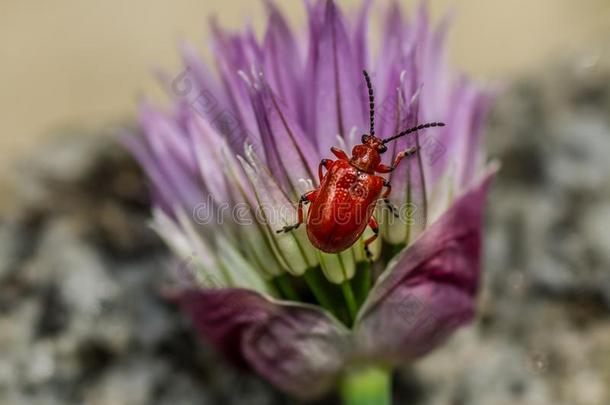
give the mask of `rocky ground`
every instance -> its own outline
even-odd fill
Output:
[[[108,136],[84,137],[76,133],[46,147],[20,166],[14,182],[16,212],[0,220],[0,404],[25,404],[284,404],[293,403],[255,377],[229,368],[210,349],[198,341],[188,323],[163,294],[171,261],[161,243],[147,227],[148,207],[145,184],[134,162]],[[459,332],[449,343],[397,377],[395,392],[396,404],[532,404],[610,404],[610,165],[610,70],[598,64],[586,67],[564,66],[542,76],[521,80],[510,87],[495,110],[490,126],[489,143],[490,154],[502,158],[503,167],[489,200],[485,282],[480,301],[481,312],[475,324]],[[337,404],[332,396],[323,403]]]

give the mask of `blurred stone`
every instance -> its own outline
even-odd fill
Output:
[[[22,216],[31,218],[37,215],[43,217],[65,215],[78,226],[82,236],[108,250],[108,254],[127,254],[144,253],[159,246],[159,241],[149,229],[147,221],[149,217],[147,188],[140,169],[112,135],[82,136],[77,130],[61,137],[52,144],[46,146],[42,156],[34,156],[20,164],[20,168],[15,174],[15,194]]]
[[[532,367],[532,359],[528,358],[528,353],[518,346],[501,339],[486,339],[478,336],[475,330],[470,328],[459,333],[442,351],[434,353],[415,367],[421,382],[426,386],[424,403],[441,405],[452,403],[475,404],[552,404],[551,394],[539,369]]]
[[[499,103],[495,111],[489,143],[491,155],[500,157],[506,169],[500,173],[490,199],[490,233],[506,239],[494,246],[492,269],[519,268],[532,282],[534,287],[552,294],[567,296],[577,294],[603,299],[610,310],[610,276],[609,243],[607,227],[610,217],[604,208],[610,201],[610,160],[607,155],[610,150],[610,120],[606,96],[610,91],[610,68],[590,73],[564,66],[543,77],[528,80],[514,86]]]
[[[85,390],[84,395],[84,402],[93,405],[104,405],[108,404],[125,405],[146,405],[150,403],[155,381],[161,372],[159,364],[151,364],[150,361],[133,359],[126,364],[119,363],[115,367],[108,369],[98,383]],[[205,404],[202,400],[200,403]]]
[[[7,225],[2,224],[0,227],[0,281],[4,278],[11,269],[14,264],[15,258],[16,246],[15,246],[18,242]]]

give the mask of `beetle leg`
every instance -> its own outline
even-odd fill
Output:
[[[403,158],[413,156],[417,151],[417,147],[413,147],[399,153],[398,153],[392,165],[388,166],[384,164],[379,164],[375,170],[376,172],[381,173],[389,173],[395,170],[402,160]]]
[[[319,165],[318,173],[319,175],[319,180],[321,183],[324,176],[322,170],[324,168],[326,168],[326,170],[329,170],[333,162],[332,160],[328,159],[322,159]]]
[[[368,225],[370,226],[374,233],[375,234],[364,241],[364,247],[367,258],[367,259],[372,260],[372,254],[369,248],[369,245],[375,241],[378,237],[379,231],[379,226],[374,216],[371,216],[371,218]]]
[[[333,146],[332,148],[331,146],[331,152],[338,158],[342,160],[349,160],[349,156],[346,153],[346,152],[338,148]]]
[[[301,197],[298,204],[298,220],[296,224],[284,226],[283,228],[276,231],[276,233],[280,233],[289,232],[297,229],[304,221],[304,209],[303,205],[314,201],[317,195],[318,189],[316,189],[303,194]]]
[[[384,179],[384,184],[382,185],[387,188],[385,192],[382,195],[382,197],[383,201],[390,210],[393,216],[396,218],[399,216],[397,208],[389,201],[389,196],[392,190],[392,186],[391,186],[390,182]]]

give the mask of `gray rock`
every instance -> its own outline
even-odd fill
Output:
[[[416,366],[417,375],[425,386],[425,404],[438,405],[452,403],[475,404],[542,404],[553,403],[549,388],[543,378],[539,369],[535,367],[529,354],[522,348],[501,339],[483,339],[473,328],[461,332],[442,350],[429,356]]]
[[[0,225],[0,279],[2,279],[7,275],[10,270],[15,260],[14,256],[17,250],[15,245],[18,243],[8,226],[4,225]]]
[[[603,74],[576,70],[563,67],[542,78],[522,82],[507,93],[496,109],[489,144],[492,155],[499,156],[506,168],[499,175],[489,203],[490,233],[504,236],[507,243],[498,243],[490,268],[522,270],[537,287],[552,294],[586,294],[604,298],[610,309],[610,275],[608,218],[603,207],[610,202],[610,159],[606,156],[610,146],[610,123],[605,96],[610,90],[607,79],[609,69]]]

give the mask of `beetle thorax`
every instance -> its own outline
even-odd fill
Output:
[[[350,160],[350,163],[359,170],[369,173],[374,173],[376,168],[381,162],[381,158],[379,152],[374,148],[368,145],[360,144],[354,147],[352,151],[352,156]]]

